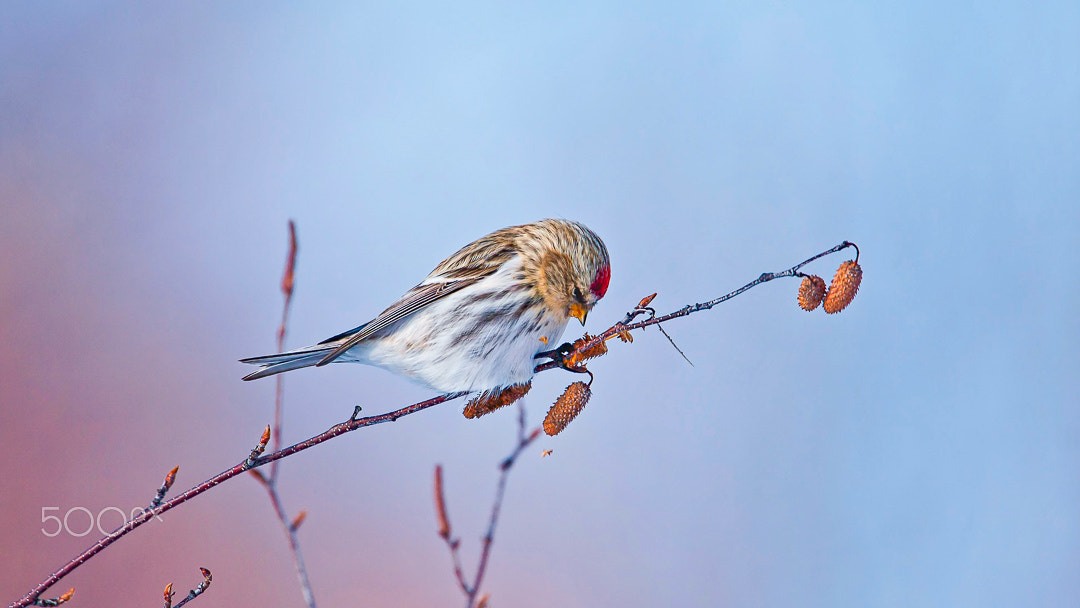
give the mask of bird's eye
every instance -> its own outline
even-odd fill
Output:
[[[582,294],[579,288],[575,286],[573,290],[573,297],[577,300],[582,300],[583,298]]]

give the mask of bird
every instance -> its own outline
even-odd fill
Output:
[[[503,228],[469,243],[437,265],[429,275],[371,321],[310,346],[272,355],[240,359],[244,363],[261,366],[242,380],[253,380],[305,367],[322,366],[334,362],[356,362],[383,368],[445,393],[462,392],[495,395],[516,386],[529,390],[538,354],[557,343],[571,318],[577,318],[584,327],[588,314],[607,291],[611,275],[608,251],[600,237],[581,223],[563,219],[545,219],[536,222]]]

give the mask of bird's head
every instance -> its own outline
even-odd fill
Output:
[[[588,314],[594,306],[606,293],[610,278],[610,263],[605,245],[593,232],[581,224],[560,220],[545,220],[553,223],[553,246],[548,248],[541,257],[539,288],[546,305],[550,308],[564,312],[569,317],[577,318],[584,326]]]

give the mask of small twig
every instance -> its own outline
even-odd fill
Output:
[[[451,554],[455,577],[463,593],[468,596],[471,588],[465,579],[458,549],[460,545],[460,539],[453,538],[446,507],[442,478],[442,465],[436,465],[435,473],[434,490],[436,505],[436,510],[439,526],[438,534],[446,543]]]
[[[172,582],[165,587],[164,594],[164,608],[180,608],[193,600],[207,590],[212,581],[212,574],[207,568],[200,568],[200,571],[204,578],[197,587],[189,591],[188,595],[175,606],[172,603],[172,598],[176,595],[172,590]]]
[[[442,476],[442,469],[441,465],[436,465],[434,483],[434,492],[436,504],[436,509],[439,527],[438,535],[449,542],[451,529],[448,518],[443,489]]]
[[[311,608],[316,606],[315,599],[311,587],[304,560],[301,552],[297,535],[297,530],[306,518],[307,510],[301,510],[299,514],[290,521],[282,504],[281,499],[274,482],[266,481],[265,485],[272,505],[278,518],[282,525],[287,537],[305,604]]]
[[[452,537],[444,496],[441,465],[437,465],[435,471],[435,495],[436,509],[439,526],[439,535],[446,542],[451,555],[455,576],[461,589],[467,600],[466,608],[472,608],[476,605],[477,597],[488,563],[503,499],[509,471],[520,454],[539,436],[541,429],[537,428],[526,436],[525,430],[526,418],[523,403],[518,401],[519,409],[517,445],[512,453],[500,463],[500,475],[487,532],[483,538],[483,544],[475,578],[471,585],[466,581],[461,564],[459,553],[460,540]],[[480,600],[482,604],[486,604],[487,594]]]
[[[74,589],[73,587],[59,597],[50,599],[35,599],[32,605],[46,607],[54,607],[62,605],[71,599],[74,593]]]
[[[684,359],[689,364],[693,367],[694,365],[685,354],[674,341],[671,337],[662,327],[659,323],[655,325],[659,331],[664,335],[675,349]]]
[[[627,320],[623,323],[627,323],[639,314],[646,313],[650,315],[650,319],[655,318],[656,314],[655,309],[648,306],[658,294],[654,293],[641,300],[635,309],[627,314]],[[658,322],[656,327],[665,337],[680,355],[693,367],[693,364],[668,333],[663,328]],[[624,335],[632,341],[629,334]]]
[[[281,283],[281,289],[284,299],[281,321],[277,333],[277,344],[278,352],[284,352],[284,346],[287,333],[287,324],[295,282],[295,270],[298,246],[294,221],[290,219],[288,224],[289,230],[289,249]],[[283,374],[278,374],[276,380],[274,430],[274,443],[272,451],[277,451],[281,448],[283,419]],[[278,462],[271,464],[269,478],[276,482]]]
[[[496,495],[487,532],[484,538],[482,552],[473,588],[473,592],[469,599],[471,608],[476,594],[479,590],[489,559],[491,549],[494,539],[494,534],[498,521],[510,469],[522,451],[530,445],[542,432],[542,428],[535,428],[526,439],[520,442],[512,455],[502,462],[501,473],[497,488]]]
[[[639,315],[648,313],[647,305],[655,295],[648,297],[641,302],[647,306],[640,305],[628,313],[623,321],[614,324],[610,328],[573,348],[567,350],[562,347],[549,353],[555,353],[562,356],[537,365],[534,370],[537,373],[561,366],[561,362],[577,353],[583,352],[616,335],[627,335],[630,331],[646,327],[701,311],[706,310],[735,297],[758,285],[783,277],[794,277],[800,268],[816,260],[849,247],[855,247],[854,243],[845,241],[834,247],[815,255],[788,269],[777,273],[763,273],[758,278],[735,290],[717,298],[706,302],[687,306],[662,316],[652,316],[646,320],[634,323],[633,320]],[[548,352],[542,355],[551,356]]]
[[[297,530],[306,517],[306,510],[301,510],[299,514],[290,521],[283,506],[277,485],[278,479],[278,461],[274,461],[270,467],[269,474],[265,475],[257,471],[251,471],[266,489],[271,503],[286,535],[302,595],[308,608],[316,608],[315,600],[297,536]],[[281,321],[277,333],[277,344],[278,352],[285,351],[285,338],[287,334],[288,319],[295,282],[295,269],[298,248],[294,221],[289,220],[289,247],[285,268],[281,282],[281,289],[284,299]],[[273,445],[273,452],[280,450],[282,442],[283,412],[284,405],[283,388],[284,376],[279,374],[276,379]]]

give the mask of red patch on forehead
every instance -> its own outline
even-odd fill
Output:
[[[590,288],[593,294],[595,294],[598,299],[604,297],[605,294],[608,288],[610,277],[610,268],[608,265],[604,265],[598,271]]]

